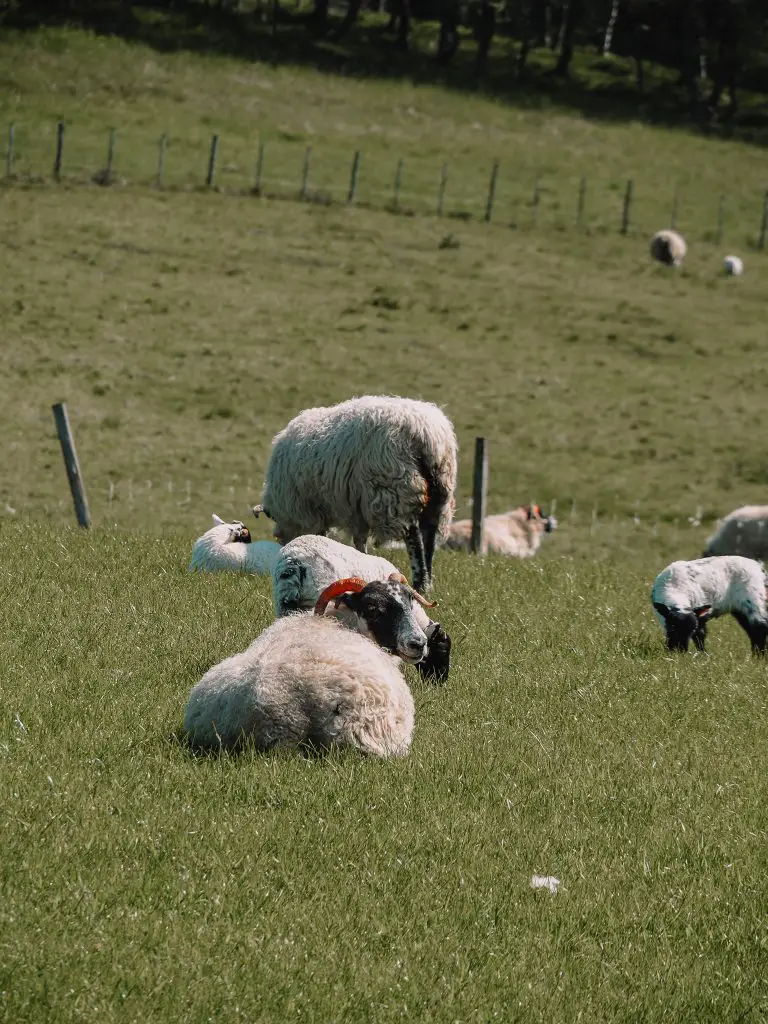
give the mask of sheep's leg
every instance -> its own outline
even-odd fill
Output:
[[[435,550],[437,533],[437,524],[428,522],[421,525],[421,532],[424,550],[426,570],[428,576],[431,582],[432,574],[433,559]]]
[[[410,560],[412,575],[412,585],[415,590],[421,593],[426,593],[430,586],[430,579],[427,571],[423,539],[419,526],[414,523],[405,530],[405,544]]]
[[[692,639],[697,650],[701,652],[705,652],[706,628],[706,624],[704,621],[700,621],[697,626],[692,635]]]
[[[367,535],[353,534],[353,543],[355,548],[362,553],[367,553]]]
[[[753,653],[762,655],[766,655],[766,648],[768,641],[768,625],[760,621],[750,620],[740,612],[733,612],[734,617],[747,634],[752,645]]]

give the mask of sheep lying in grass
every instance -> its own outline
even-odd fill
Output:
[[[728,255],[724,257],[723,263],[725,272],[728,276],[740,276],[743,272],[743,261],[738,256],[732,255]]]
[[[745,506],[735,510],[718,522],[716,530],[706,543],[704,556],[725,555],[740,555],[757,559],[768,558],[768,506]]]
[[[765,654],[768,635],[768,609],[766,605],[766,579],[762,563],[740,556],[722,556],[675,562],[666,567],[657,577],[653,585],[651,598],[657,618],[665,630],[668,650],[687,651],[690,639],[701,652],[705,649],[706,625],[709,620],[730,613],[747,633],[755,653]]]
[[[543,535],[557,529],[557,521],[553,515],[545,516],[537,504],[525,505],[507,512],[486,517],[484,521],[483,542],[483,553],[492,552],[511,557],[523,558],[532,557],[539,548]],[[450,526],[444,544],[450,549],[470,551],[472,524],[470,519],[454,521]]]
[[[261,750],[281,746],[353,746],[366,753],[383,757],[405,755],[410,747],[414,721],[414,701],[402,675],[401,660],[414,664],[424,656],[427,639],[414,614],[413,590],[395,579],[367,583],[355,578],[337,581],[321,593],[313,612],[293,615],[275,621],[246,649],[210,669],[191,691],[185,710],[184,727],[193,745],[205,749],[235,749],[248,741]]]
[[[414,588],[425,593],[431,588],[432,562],[437,537],[446,531],[453,512],[457,465],[457,446],[453,425],[435,404],[398,397],[363,396],[333,406],[308,409],[297,415],[273,440],[261,505],[254,507],[255,515],[262,511],[275,521],[275,535],[283,544],[302,534],[325,534],[331,526],[344,528],[351,534],[355,547],[364,552],[370,534],[378,541],[403,538],[410,557]]]
[[[305,535],[294,539],[281,549],[272,571],[274,607],[278,617],[313,607],[321,592],[336,579],[351,576],[359,577],[367,582],[397,578],[405,582],[396,566],[384,558],[365,553],[327,537],[315,535]],[[424,677],[444,681],[448,677],[450,662],[451,639],[439,622],[432,622],[423,608],[435,606],[417,596],[413,614],[427,636],[428,645],[425,657],[415,667]]]
[[[189,571],[231,571],[265,575],[271,573],[280,551],[280,545],[272,541],[263,541],[253,542],[248,528],[241,522],[225,523],[218,515],[212,514],[214,525],[194,543],[189,567]]]
[[[680,266],[687,252],[687,245],[682,235],[672,229],[667,229],[658,232],[653,236],[650,246],[651,256],[657,261],[669,266]]]

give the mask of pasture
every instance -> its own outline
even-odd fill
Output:
[[[0,760],[2,835],[0,921],[0,1018],[10,1021],[547,1021],[761,1022],[768,1013],[768,934],[765,930],[767,675],[734,622],[714,623],[705,656],[669,657],[649,608],[649,583],[670,559],[697,555],[716,515],[764,497],[768,468],[763,429],[768,353],[764,335],[768,258],[750,249],[747,228],[723,248],[710,243],[705,216],[730,181],[746,196],[760,195],[763,152],[636,124],[598,126],[560,110],[520,111],[481,96],[445,96],[407,84],[333,80],[311,72],[176,55],[65,31],[3,42],[11,88],[3,112],[30,125],[82,117],[88,138],[120,120],[156,138],[174,118],[187,137],[207,138],[213,116],[247,149],[256,79],[267,84],[260,126],[307,140],[305,121],[347,170],[351,125],[372,126],[366,157],[434,155],[455,126],[467,166],[515,152],[533,174],[543,160],[574,182],[583,173],[617,183],[642,165],[649,196],[669,192],[671,166],[690,174],[690,254],[679,273],[649,264],[646,235],[666,223],[650,204],[626,238],[598,223],[581,231],[543,213],[536,226],[290,202],[188,188],[153,190],[134,180],[113,189],[19,179],[0,189],[4,373],[0,378],[4,442],[0,452]],[[435,597],[455,647],[449,684],[431,687],[409,673],[418,709],[414,745],[406,760],[375,763],[350,754],[193,758],[177,734],[187,693],[210,665],[247,644],[272,618],[267,580],[187,574],[190,547],[215,513],[241,519],[257,496],[271,436],[299,409],[367,392],[399,393],[439,401],[456,424],[461,452],[458,515],[468,515],[473,437],[490,438],[490,510],[556,499],[561,526],[528,564],[438,553]],[[77,532],[49,406],[67,400],[96,528]],[[724,279],[719,262],[726,250],[745,256],[744,278]],[[529,888],[533,873],[561,879],[557,896]]]

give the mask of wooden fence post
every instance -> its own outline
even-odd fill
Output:
[[[63,120],[57,123],[56,136],[56,146],[53,172],[54,178],[57,182],[60,180],[63,155],[63,151],[65,128]]]
[[[670,222],[670,226],[672,230],[676,230],[678,212],[679,198],[679,189],[676,185],[673,195],[673,199]]]
[[[159,142],[156,183],[158,188],[162,187],[162,180],[164,168],[165,156],[167,141],[167,136],[165,133],[161,135]]]
[[[358,149],[354,155],[351,172],[350,183],[347,199],[348,204],[354,203],[356,200],[361,153]]]
[[[7,160],[7,177],[9,178],[13,176],[14,154],[15,128],[14,123],[10,123],[8,131]]]
[[[214,134],[211,139],[208,167],[206,179],[206,187],[213,187],[215,183],[216,168],[219,142],[219,134]]]
[[[578,226],[582,226],[585,209],[585,202],[587,183],[586,177],[582,177],[580,180],[579,190],[577,206],[577,216],[576,220]]]
[[[499,162],[495,161],[493,165],[490,179],[485,212],[485,222],[491,221],[499,168]]]
[[[256,168],[255,190],[257,194],[261,194],[262,188],[262,179],[264,163],[265,147],[264,141],[260,139],[259,144]]]
[[[768,229],[768,191],[765,192],[763,200],[763,206],[760,231],[758,239],[758,249],[762,250],[765,248],[766,236]]]
[[[80,526],[86,528],[90,527],[91,523],[85,491],[72,433],[70,427],[65,403],[57,403],[52,406],[58,436],[60,441],[70,487],[74,503],[76,516]]]
[[[393,205],[396,210],[399,208],[402,179],[404,164],[403,158],[399,158],[395,176]]]
[[[630,214],[633,189],[633,182],[631,178],[627,182],[624,199],[622,215],[621,234],[625,235],[628,233],[630,221]]]
[[[307,146],[305,152],[300,193],[300,199],[306,200],[308,193],[308,187],[312,147]]]
[[[718,216],[716,236],[716,240],[717,244],[721,244],[724,231],[724,220],[726,196],[721,194],[719,201],[718,208]]]
[[[109,184],[112,180],[113,163],[116,140],[116,131],[114,128],[110,128],[109,135],[106,174],[106,183]]]
[[[486,509],[488,474],[488,455],[486,437],[477,437],[475,443],[475,456],[473,482],[472,528],[470,549],[473,554],[485,554],[484,543],[484,522],[486,515]]]
[[[532,217],[532,224],[535,226],[537,222],[539,206],[540,204],[540,178],[537,174],[534,185],[534,191],[532,201],[532,209],[531,213]]]
[[[445,193],[447,185],[448,175],[448,164],[444,163],[442,167],[439,187],[437,209],[437,215],[442,217],[443,213]]]

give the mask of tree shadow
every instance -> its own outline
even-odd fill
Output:
[[[524,80],[516,77],[516,42],[500,30],[482,77],[476,74],[475,49],[467,33],[449,66],[439,64],[434,53],[437,25],[414,21],[414,46],[404,49],[379,17],[362,17],[342,38],[338,38],[339,19],[329,19],[327,32],[318,36],[310,13],[280,8],[273,23],[271,7],[244,12],[193,0],[170,0],[166,4],[150,3],[126,4],[118,0],[94,3],[89,0],[70,0],[69,6],[53,3],[49,10],[22,8],[7,15],[4,24],[21,30],[33,30],[43,25],[75,25],[102,35],[113,35],[166,53],[184,51],[208,55],[221,55],[279,66],[288,65],[310,67],[323,73],[360,79],[377,78],[443,86],[449,90],[484,95],[522,109],[561,108],[591,119],[608,122],[638,121],[723,138],[732,138],[762,146],[768,145],[768,96],[753,94],[735,119],[700,123],[689,117],[684,89],[671,70],[650,77],[642,95],[638,93],[629,61],[607,60],[583,50],[576,55],[573,74],[565,78],[554,74],[555,55],[544,49],[531,51]]]

